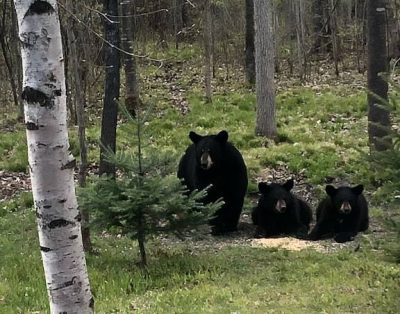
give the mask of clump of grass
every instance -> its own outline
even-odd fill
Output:
[[[20,192],[17,197],[9,199],[9,200],[0,201],[0,217],[6,215],[7,213],[21,211],[25,210],[30,209],[32,208],[34,204],[33,197],[31,192]]]
[[[10,171],[21,172],[25,172],[27,168],[28,164],[27,150],[26,139],[25,131],[17,129],[13,132],[5,132],[0,133],[0,156],[2,156],[0,160],[0,169],[6,169]]]
[[[300,144],[294,145],[284,143],[286,144],[277,145],[269,154],[265,154],[260,161],[263,166],[274,167],[280,165],[287,165],[290,170],[294,173],[304,172],[312,184],[313,183],[317,183],[324,182],[327,177],[338,176],[344,175],[343,170],[340,173],[340,158],[333,145],[325,144]]]

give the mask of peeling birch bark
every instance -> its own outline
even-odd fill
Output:
[[[94,301],[91,293],[82,243],[79,208],[76,199],[73,176],[75,160],[69,152],[64,65],[57,1],[14,0],[18,20],[24,77],[22,97],[24,106],[30,172],[37,219],[40,246],[49,298],[51,313],[93,313]]]

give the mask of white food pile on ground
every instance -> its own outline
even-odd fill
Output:
[[[274,247],[281,248],[293,251],[299,251],[304,249],[311,248],[318,251],[323,251],[326,249],[322,245],[317,242],[311,241],[302,240],[294,238],[288,237],[284,237],[282,238],[273,238],[253,239],[251,243],[252,246],[267,247]]]

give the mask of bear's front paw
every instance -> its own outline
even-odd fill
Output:
[[[217,225],[213,226],[212,226],[211,230],[211,234],[215,236],[224,235],[233,232],[237,231],[237,226],[218,225]]]
[[[258,239],[266,237],[264,235],[264,233],[260,232],[259,232],[255,232],[254,237],[254,238]]]
[[[347,232],[343,233],[341,233],[337,234],[334,238],[335,241],[339,243],[343,243],[354,240],[354,236],[353,233]]]
[[[311,234],[306,235],[304,239],[304,240],[315,241],[319,240],[319,238],[317,234],[309,233]]]
[[[308,231],[306,226],[302,226],[298,228],[294,234],[294,238],[295,236],[296,238],[305,240],[308,236]]]
[[[217,225],[221,224],[220,219],[218,216],[215,216],[211,218],[208,221],[209,225],[213,226],[217,226]]]

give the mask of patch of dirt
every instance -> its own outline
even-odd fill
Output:
[[[14,197],[18,194],[22,192],[30,191],[31,187],[30,178],[29,174],[21,172],[11,172],[0,170],[0,200],[6,200],[10,199]]]
[[[188,101],[186,97],[187,90],[180,84],[179,80],[182,76],[183,69],[184,65],[182,62],[174,62],[170,61],[163,64],[163,73],[159,75],[156,75],[155,80],[167,88],[169,92],[166,96],[169,100],[172,107],[179,111],[182,115],[186,115],[190,110]]]
[[[189,104],[185,96],[186,92],[185,88],[183,88],[179,82],[179,78],[182,77],[182,63],[177,62],[177,63],[164,67],[165,75],[165,81],[169,87],[170,95],[171,102],[173,107],[180,111],[182,115],[186,115],[190,111]],[[171,70],[175,67],[175,71]]]
[[[275,248],[280,250],[299,251],[309,249],[326,254],[333,253],[344,249],[354,251],[358,251],[361,247],[361,241],[364,237],[369,238],[369,235],[360,234],[352,241],[344,243],[337,243],[332,239],[328,239],[317,241],[310,241],[289,237],[284,237],[264,238],[258,239],[254,238],[256,228],[251,222],[249,215],[245,213],[241,217],[237,231],[225,235],[217,236],[211,236],[209,226],[204,226],[204,228],[185,235],[183,238],[179,239],[172,235],[161,235],[155,239],[155,245],[161,248],[175,247],[183,244],[187,249],[195,254],[199,252],[210,251],[217,252],[227,247],[236,247]],[[370,230],[373,234],[375,238],[375,230]]]
[[[19,172],[13,172],[4,170],[0,170],[0,201],[5,201],[15,197],[22,192],[31,192],[31,181],[29,173]],[[88,175],[98,175],[98,165],[93,163],[88,165],[87,170]],[[78,168],[75,169],[74,179],[77,185],[78,179]]]

